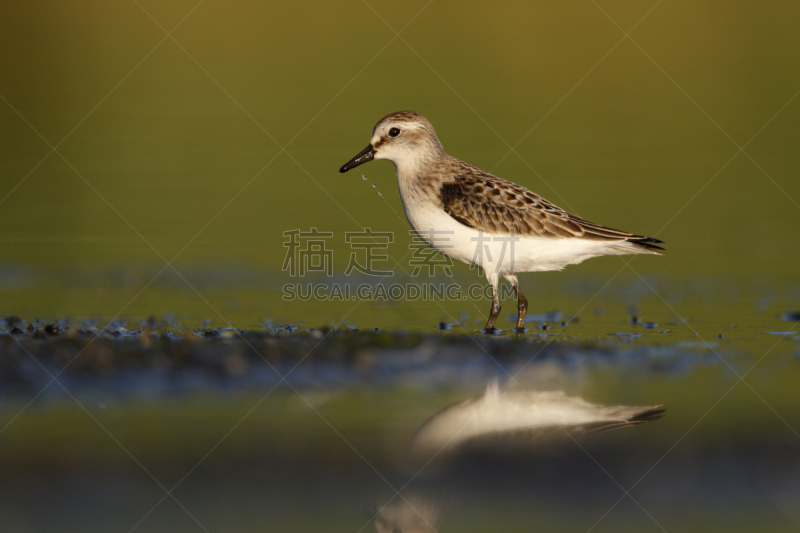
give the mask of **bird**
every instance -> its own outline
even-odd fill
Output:
[[[410,443],[411,456],[418,460],[428,461],[431,455],[454,455],[460,450],[478,447],[500,449],[520,443],[526,448],[537,449],[553,442],[562,442],[588,435],[617,430],[662,418],[664,411],[663,405],[641,406],[609,405],[593,404],[579,397],[571,397],[560,391],[502,390],[497,380],[491,380],[482,396],[465,400],[447,407],[433,415],[418,428]]]
[[[503,277],[514,287],[518,303],[516,333],[523,333],[528,302],[519,285],[517,274],[523,272],[562,270],[567,265],[579,263],[589,258],[607,255],[640,254],[661,254],[663,241],[601,226],[557,206],[536,193],[447,154],[430,122],[422,115],[413,111],[398,111],[385,116],[374,126],[369,145],[339,169],[343,173],[375,159],[389,160],[395,165],[400,194],[407,220],[420,238],[439,252],[459,261],[481,268],[492,288],[492,305],[484,330],[488,335],[499,332],[494,326],[500,313],[499,278]]]
[[[503,389],[496,378],[489,382],[483,395],[450,405],[434,414],[419,426],[410,442],[406,460],[409,471],[417,481],[426,478],[427,482],[410,486],[410,482],[404,485],[405,490],[374,513],[373,523],[378,533],[435,533],[455,497],[451,492],[465,486],[483,486],[478,467],[489,468],[488,478],[501,486],[506,470],[495,470],[499,464],[491,462],[493,457],[506,457],[512,461],[505,466],[514,471],[534,463],[565,465],[574,463],[574,457],[569,452],[583,451],[582,437],[626,428],[660,419],[666,413],[663,405],[635,406],[594,404],[580,397],[571,397],[560,391],[527,391],[519,387],[510,391],[507,384]],[[534,483],[547,483],[547,477],[539,477]],[[492,486],[490,490],[494,493],[498,489]],[[620,456],[626,453],[620,448]]]

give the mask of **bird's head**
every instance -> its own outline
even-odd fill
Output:
[[[417,162],[437,157],[444,155],[444,151],[431,124],[424,116],[412,111],[402,111],[390,114],[383,118],[375,125],[369,145],[340,169],[342,173],[374,159],[386,159],[392,161],[398,168],[406,166],[414,166]]]

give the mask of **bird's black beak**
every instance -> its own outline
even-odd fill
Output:
[[[375,150],[371,144],[364,149],[360,152],[353,158],[348,162],[340,168],[340,172],[343,173],[362,164],[373,160],[375,154]]]

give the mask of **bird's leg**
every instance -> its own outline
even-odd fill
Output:
[[[513,274],[509,274],[504,276],[514,287],[517,295],[518,303],[518,316],[516,330],[517,333],[524,333],[524,329],[525,319],[528,307],[528,302],[521,290],[517,277]]]
[[[517,333],[523,333],[524,329],[525,319],[528,307],[528,303],[527,299],[522,292],[519,283],[515,285],[518,301],[518,308]]]
[[[490,315],[485,327],[485,333],[490,334],[494,334],[494,325],[501,311],[501,307],[498,289],[498,283],[496,279],[490,281],[492,285],[492,304],[490,312]]]

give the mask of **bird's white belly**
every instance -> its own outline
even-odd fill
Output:
[[[458,222],[440,209],[432,209],[416,206],[416,209],[406,209],[406,214],[413,228],[431,247],[459,261],[480,266],[488,276],[498,276],[520,272],[560,270],[570,264],[579,263],[589,258],[603,255],[632,253],[618,248],[618,243],[603,241],[574,238],[552,238],[532,236],[516,236],[502,235],[483,232],[470,228]]]

